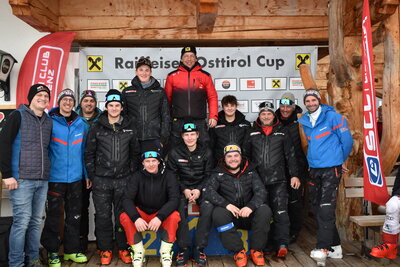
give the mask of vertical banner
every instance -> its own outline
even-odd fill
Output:
[[[384,206],[389,197],[386,185],[385,178],[382,168],[380,156],[380,146],[378,140],[376,117],[376,100],[374,82],[374,71],[373,60],[372,39],[369,6],[369,0],[364,0],[362,26],[362,56],[363,94],[364,140],[364,158],[363,162],[364,180],[364,199]]]
[[[18,78],[16,102],[17,107],[21,104],[27,103],[27,97],[30,86],[34,84],[41,83],[49,87],[51,91],[51,97],[48,109],[56,106],[57,96],[62,89],[65,72],[65,70],[68,60],[71,44],[75,36],[75,32],[56,32],[43,37],[32,46],[26,55],[21,66]]]

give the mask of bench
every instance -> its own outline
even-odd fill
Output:
[[[363,203],[365,215],[355,216],[350,216],[348,220],[354,223],[361,227],[365,227],[364,232],[365,237],[362,243],[362,247],[361,249],[363,254],[368,255],[367,250],[369,249],[366,243],[368,239],[368,228],[378,227],[383,226],[385,219],[385,215],[372,215],[372,211],[371,207],[370,202],[363,200]],[[364,182],[363,177],[352,177],[344,179],[345,194],[346,198],[364,198]],[[386,184],[388,189],[389,195],[391,194],[395,180],[395,176],[387,176],[386,179]],[[379,209],[384,210],[384,207]]]

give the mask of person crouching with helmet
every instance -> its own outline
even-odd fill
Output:
[[[128,244],[131,249],[132,262],[134,267],[141,267],[144,261],[145,251],[142,240],[142,231],[161,231],[160,260],[163,267],[169,267],[172,263],[172,248],[173,244],[176,239],[176,233],[180,219],[180,216],[177,210],[179,203],[179,187],[177,179],[175,175],[172,171],[166,169],[163,161],[160,155],[157,151],[157,146],[150,142],[142,143],[142,162],[143,168],[135,173],[129,178],[122,203],[124,211],[120,216],[120,220],[125,231]]]

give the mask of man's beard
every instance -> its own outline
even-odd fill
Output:
[[[239,168],[240,168],[241,162],[239,162],[239,164],[235,167],[233,167],[227,164],[225,164],[227,169],[230,170],[235,170]]]

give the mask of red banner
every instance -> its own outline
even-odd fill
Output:
[[[374,71],[373,60],[372,39],[369,6],[369,0],[364,0],[362,26],[362,60],[363,82],[363,97],[364,133],[364,159],[363,163],[364,177],[364,199],[381,205],[385,205],[389,197],[384,174],[382,170],[380,155],[380,148],[377,130],[376,111],[376,102],[374,82]]]
[[[56,32],[43,37],[32,46],[26,55],[21,66],[18,78],[16,101],[17,107],[21,104],[27,103],[27,97],[30,86],[34,84],[41,83],[49,87],[51,91],[51,97],[48,109],[49,109],[57,105],[57,94],[62,90],[66,67],[72,42],[75,36],[75,32]]]

